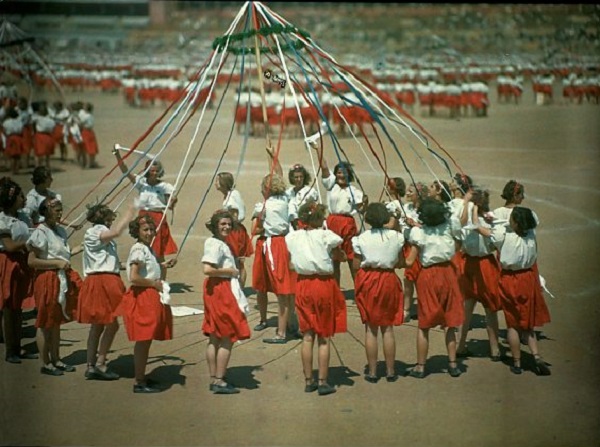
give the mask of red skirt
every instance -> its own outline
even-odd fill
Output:
[[[459,288],[458,281],[454,267],[450,262],[446,262],[422,268],[417,279],[416,285],[418,304],[417,308],[418,314],[418,327],[421,329],[428,329],[440,325],[443,327],[459,327],[464,321],[464,307]]]
[[[156,289],[149,287],[137,287],[133,286],[128,289],[124,295],[121,304],[117,310],[117,314],[123,315],[129,341],[172,340],[173,326],[173,320],[170,306],[161,304],[159,293]]]
[[[418,255],[412,266],[404,268],[404,278],[410,281],[415,282],[422,267]],[[405,259],[407,258],[412,246],[407,242],[403,246],[403,254]]]
[[[88,275],[84,280],[79,294],[76,318],[79,323],[106,325],[112,323],[116,319],[117,315],[116,311],[122,300],[125,290],[124,284],[119,274],[113,273],[97,273]]]
[[[65,128],[64,124],[58,123],[55,127],[52,133],[52,136],[56,144],[64,144],[65,140]]]
[[[17,252],[0,252],[0,310],[5,309],[17,310],[21,309],[22,303],[31,291],[33,272],[28,266],[27,260],[28,254],[22,250]]]
[[[204,305],[204,318],[202,326],[202,332],[207,336],[212,335],[220,339],[228,338],[233,342],[250,338],[251,334],[245,315],[240,309],[234,296],[231,289],[231,282],[229,278],[208,277],[204,281],[203,289],[204,293],[203,297]]]
[[[354,217],[345,215],[335,214],[331,214],[327,216],[326,223],[328,229],[340,236],[343,240],[341,247],[346,254],[348,261],[354,260],[354,253],[351,240],[353,237],[358,235],[358,231]]]
[[[95,155],[99,153],[98,146],[96,136],[94,131],[90,129],[81,129],[81,136],[83,141],[83,145],[85,152],[89,155]]]
[[[24,155],[28,155],[31,151],[33,147],[33,132],[31,128],[32,127],[28,125],[23,127],[22,136],[22,154]]]
[[[156,235],[151,246],[158,258],[165,258],[163,256],[177,253],[178,248],[171,235],[169,227],[166,218],[162,221],[162,225],[159,227],[163,214],[162,212],[140,210],[139,215],[147,214],[152,218],[156,226]]]
[[[298,274],[295,303],[296,311],[298,318],[300,332],[313,331],[320,337],[330,337],[337,333],[347,332],[347,313],[345,300],[333,276],[313,275],[307,276]]]
[[[33,285],[33,294],[37,310],[37,318],[35,323],[35,327],[49,329],[71,321],[77,308],[77,298],[82,282],[80,276],[75,270],[69,269],[65,271],[67,279],[68,289],[66,296],[66,313],[69,319],[65,318],[62,308],[58,301],[60,283],[58,277],[57,270],[37,270]]]
[[[296,282],[297,274],[289,268],[290,255],[288,251],[284,236],[273,236],[271,239],[270,255],[264,252],[267,238],[261,237],[257,239],[253,266],[252,275],[252,287],[259,292],[271,292],[280,295],[294,294],[296,289]]]
[[[236,224],[228,236],[225,241],[229,246],[235,258],[245,258],[254,254],[254,250],[251,239],[244,225],[242,224]]]
[[[498,261],[494,254],[483,257],[465,255],[466,260],[462,282],[464,298],[478,301],[487,309],[494,312],[499,311],[501,307],[499,292],[500,269]]]
[[[524,270],[514,271],[502,270],[500,276],[500,282],[499,287],[501,303],[505,318],[507,327],[522,330],[532,330],[536,327],[539,327],[551,321],[549,312],[544,299],[537,269],[532,268]]]
[[[13,158],[18,157],[27,153],[24,151],[23,138],[21,135],[8,135],[6,138],[6,145],[4,153],[6,157]]]
[[[35,132],[33,141],[34,145],[34,152],[35,156],[40,157],[45,156],[49,156],[54,155],[55,141],[52,135],[48,133]]]
[[[355,300],[363,323],[368,323],[372,325],[381,326],[401,325],[403,321],[404,297],[401,283],[399,278],[393,270],[375,269],[366,269],[360,268],[356,274],[355,283]]]

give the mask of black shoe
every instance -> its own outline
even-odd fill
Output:
[[[365,380],[370,383],[376,383],[379,381],[379,377],[375,376],[377,375],[372,375],[366,374],[364,377]]]
[[[336,392],[336,389],[327,383],[325,382],[324,384],[320,385],[318,385],[318,394],[322,396],[332,394]]]
[[[260,331],[265,330],[268,326],[267,322],[265,321],[260,321],[259,324],[254,327],[254,331]]]
[[[65,372],[75,372],[76,370],[76,368],[74,366],[66,364],[61,362],[62,363],[58,363],[54,366],[58,369]]]
[[[278,336],[276,336],[272,338],[263,339],[263,342],[269,344],[286,344],[288,340],[286,338],[276,335]]]
[[[459,377],[462,373],[455,361],[454,362],[450,361],[452,362],[449,362],[448,372],[450,376],[454,378]],[[456,366],[453,367],[449,365],[451,364],[455,364]]]
[[[502,359],[502,355],[500,354],[496,354],[498,355],[492,355],[490,356],[490,360],[493,362],[500,362]]]
[[[53,367],[42,366],[40,370],[41,373],[46,375],[55,376],[60,376],[64,375],[63,371],[57,368]]]
[[[213,384],[212,387],[211,392],[212,390],[214,394],[236,394],[240,393],[240,390],[227,383],[221,385],[215,384]]]
[[[148,384],[147,383],[145,384],[134,384],[133,387],[133,393],[149,394],[152,393],[159,393],[161,390],[157,388],[152,387]]]
[[[31,360],[39,359],[39,355],[35,353],[29,353],[25,352],[19,355],[20,359]]]
[[[395,382],[399,379],[399,375],[395,374],[391,375],[386,376],[386,381],[392,383],[390,382]]]
[[[411,369],[408,375],[409,376],[414,378],[421,379],[425,378],[425,371],[424,366],[426,365],[421,365],[417,364],[415,367]],[[417,367],[416,366],[421,366],[424,368],[420,371],[417,371],[415,368]]]
[[[309,384],[306,384],[305,387],[304,391],[307,393],[310,393],[315,391],[318,389],[318,385],[316,381],[314,381]]]
[[[540,358],[536,358],[535,360],[534,371],[536,375],[543,376],[547,376],[551,375],[551,372],[547,365],[545,361]]]
[[[21,358],[17,355],[7,355],[5,358],[6,362],[14,364],[18,364],[22,363],[21,360]]]
[[[510,366],[510,371],[514,374],[518,375],[522,374],[523,371],[521,367],[520,366],[516,366],[512,365],[514,366]]]
[[[97,380],[110,381],[119,379],[120,376],[116,373],[107,369],[106,371],[103,371],[96,367],[90,370],[91,369],[86,370],[85,374],[85,378],[89,380]]]

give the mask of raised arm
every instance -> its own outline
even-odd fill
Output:
[[[127,209],[125,213],[118,222],[114,223],[109,230],[103,232],[99,235],[101,242],[105,244],[118,237],[119,237],[128,226],[129,222],[133,220],[138,211],[138,207],[132,203]]]
[[[314,142],[310,143],[311,147],[316,151],[318,159],[322,174],[322,178],[327,178],[329,177],[331,173],[329,169],[326,161],[323,155],[323,149],[321,145],[317,142]]]
[[[123,160],[119,151],[115,148],[112,152],[115,156],[119,167],[124,174],[127,174],[127,178],[133,183],[135,183],[136,179],[135,175],[130,172],[129,173],[129,169]]]
[[[278,158],[275,157],[274,153],[274,149],[271,147],[266,147],[266,151],[268,156],[269,168],[269,172],[273,171],[276,174],[282,177],[283,179],[283,171],[280,163]]]

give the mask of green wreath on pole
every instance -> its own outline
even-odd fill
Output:
[[[309,33],[293,26],[284,26],[280,24],[262,27],[257,30],[255,29],[236,34],[218,37],[213,41],[212,48],[218,52],[224,51],[228,41],[227,51],[236,55],[254,53],[255,47],[237,47],[233,44],[252,38],[256,35],[260,35],[266,37],[273,34],[281,34],[285,33],[290,34],[295,33],[307,39],[311,38]],[[280,45],[281,50],[285,52],[291,49],[299,50],[306,46],[301,40],[296,40],[290,44]],[[260,53],[277,52],[278,46],[262,46],[258,48]]]

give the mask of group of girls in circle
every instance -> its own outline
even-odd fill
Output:
[[[308,171],[298,163],[289,170],[287,187],[275,152],[267,147],[270,171],[261,181],[262,200],[253,207],[250,232],[244,224],[246,208],[231,173],[223,172],[216,175],[215,188],[224,195],[222,208],[213,213],[206,225],[212,236],[206,239],[201,260],[205,277],[203,288],[204,312],[202,331],[208,338],[206,357],[210,378],[209,390],[216,394],[234,394],[240,391],[225,378],[234,342],[251,338],[247,317],[250,310],[243,289],[247,278],[245,259],[253,255],[252,288],[256,291],[260,320],[254,331],[267,329],[268,292],[277,295],[278,315],[276,333],[263,342],[283,345],[293,338],[300,338],[305,392],[328,396],[337,390],[328,381],[331,336],[347,331],[346,302],[340,288],[340,266],[347,262],[355,287],[355,299],[365,331],[366,382],[379,382],[377,371],[378,339],[381,332],[387,382],[398,381],[394,327],[408,322],[415,291],[417,300],[417,364],[407,374],[415,378],[425,378],[430,329],[440,326],[445,330],[449,376],[458,377],[462,372],[457,358],[472,356],[466,344],[470,321],[477,301],[484,306],[492,361],[501,361],[497,312],[503,310],[512,358],[511,372],[522,374],[520,341],[526,341],[534,358],[533,371],[542,376],[551,372],[540,356],[534,329],[550,321],[537,270],[536,214],[521,205],[524,195],[523,185],[511,179],[503,189],[504,206],[490,212],[489,192],[475,187],[469,177],[458,173],[450,184],[438,179],[428,185],[415,181],[407,186],[401,177],[388,179],[390,201],[371,203],[361,189],[351,184],[355,177],[351,164],[340,162],[330,171],[319,145],[314,145],[327,195],[324,206]],[[57,376],[76,370],[59,357],[60,326],[71,319],[89,325],[86,378],[92,380],[116,380],[120,376],[107,366],[107,356],[118,329],[117,317],[122,315],[129,340],[134,342],[134,393],[157,393],[163,387],[145,376],[151,341],[173,339],[173,321],[167,297],[166,269],[176,266],[176,258],[164,260],[177,250],[164,215],[176,202],[173,186],[160,180],[164,172],[159,161],[147,161],[142,175],[133,175],[116,150],[117,164],[139,192],[139,201],[129,206],[121,218],[105,204],[88,205],[87,217],[92,226],[86,230],[81,247],[71,250],[62,220],[61,198],[48,192],[36,211],[40,219],[34,224],[20,214],[26,203],[21,187],[8,178],[2,179],[0,191],[0,269],[3,278],[0,298],[7,361],[16,363],[29,355],[20,346],[21,303],[30,294],[35,298],[37,339],[43,374]],[[135,240],[124,267],[118,259],[116,241],[126,228]],[[71,257],[83,251],[83,280],[71,266]],[[357,212],[370,228],[361,232],[356,225]],[[312,356],[317,343],[317,368],[315,377]],[[121,278],[120,271],[127,271],[128,289]],[[404,285],[395,272],[404,268]]]
[[[511,373],[522,374],[520,342],[527,342],[533,358],[533,371],[539,375],[550,375],[548,364],[541,358],[534,329],[551,321],[543,296],[537,264],[536,228],[538,220],[534,212],[522,206],[525,186],[511,179],[503,189],[504,206],[491,212],[489,191],[476,187],[469,176],[457,173],[450,183],[438,179],[428,185],[415,181],[407,186],[401,177],[388,179],[390,201],[372,204],[360,189],[351,185],[355,175],[350,164],[340,162],[331,172],[323,156],[323,148],[315,145],[327,198],[327,206],[322,205],[309,173],[299,164],[289,170],[290,188],[286,191],[280,166],[272,149],[268,148],[271,172],[262,179],[261,190],[264,200],[256,205],[252,216],[254,223],[250,237],[258,236],[254,252],[252,286],[257,292],[260,322],[253,330],[260,331],[268,327],[266,313],[268,292],[275,293],[278,301],[278,322],[274,337],[262,339],[265,343],[284,344],[289,340],[292,315],[296,314],[302,344],[301,353],[306,392],[317,391],[323,396],[336,391],[327,381],[330,337],[346,331],[346,306],[339,285],[341,263],[348,262],[355,287],[355,301],[365,328],[366,382],[377,383],[380,379],[377,373],[378,337],[381,332],[387,382],[396,381],[394,327],[410,321],[412,303],[416,291],[417,363],[407,374],[415,378],[426,378],[430,329],[440,326],[444,329],[448,360],[447,373],[458,378],[463,372],[457,359],[474,355],[467,349],[467,338],[475,305],[480,302],[485,310],[491,360],[496,363],[505,359],[499,343],[498,311],[503,311],[507,327],[507,338],[512,356]],[[231,228],[237,225],[235,216],[227,212],[228,207],[238,210],[242,203],[229,172],[218,175],[216,186],[224,195],[223,209],[215,213],[211,231],[225,249]],[[235,296],[230,294],[230,308],[238,313],[237,325],[229,326],[224,358],[229,360],[231,343],[249,336],[242,306],[235,307]],[[224,268],[219,277],[239,278],[242,261],[230,248],[226,262],[212,263],[211,268]],[[210,371],[214,381],[210,389],[231,393],[240,391],[222,381],[225,369],[212,365]],[[315,381],[312,367],[315,338],[317,342],[318,373]],[[357,212],[370,228],[359,233],[355,220]],[[215,330],[210,335],[219,334],[217,345],[222,347],[225,329]],[[404,286],[396,272],[404,268]],[[238,197],[232,206],[231,196]]]

